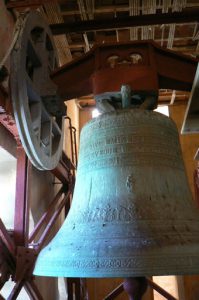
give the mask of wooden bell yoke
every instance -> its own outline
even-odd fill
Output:
[[[65,99],[71,99],[91,94],[98,95],[107,92],[116,92],[120,90],[121,85],[125,84],[130,86],[133,91],[158,91],[158,89],[170,89],[190,91],[196,70],[198,60],[196,59],[161,48],[155,43],[151,41],[136,41],[136,42],[105,44],[98,45],[82,57],[67,64],[55,70],[51,75],[51,77],[58,87],[58,94]]]

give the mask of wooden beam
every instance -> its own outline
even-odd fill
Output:
[[[29,243],[33,242],[33,241],[37,235],[44,224],[49,222],[52,215],[53,215],[54,211],[54,210],[62,195],[64,190],[62,186],[61,188],[58,192],[54,198],[51,202],[48,208],[44,214],[42,216],[34,228],[30,235],[29,239]]]
[[[38,7],[43,5],[47,3],[53,2],[57,2],[57,0],[26,0],[22,1],[18,0],[20,1],[9,1],[6,6],[8,7],[6,8],[19,9],[30,7]]]
[[[33,280],[29,280],[31,281],[26,281],[25,283],[25,287],[26,291],[31,299],[39,300],[43,300],[43,298],[38,289],[36,285]]]
[[[7,230],[1,219],[0,220],[0,237],[4,244],[8,250],[13,260],[15,260],[16,250],[15,243],[14,245],[13,241],[9,235]]]
[[[149,287],[150,287],[164,297],[168,300],[178,300],[174,297],[161,287],[151,280],[149,279],[147,279]]]
[[[93,20],[83,21],[68,23],[51,24],[50,26],[54,35],[58,35],[73,32],[86,32],[90,31],[103,30],[133,27],[142,26],[146,26],[150,25],[180,23],[199,22],[199,8],[192,10],[187,10],[182,12],[154,14],[146,15],[135,16],[131,16],[123,18],[119,18],[98,20]]]
[[[197,43],[195,42],[193,42],[192,38],[187,36],[188,37],[184,37],[174,38],[174,40],[172,49],[173,51],[190,52],[195,52],[196,50]],[[81,42],[74,42],[69,44],[69,48],[74,51],[77,50],[83,50],[81,49],[85,47],[85,45],[83,41]],[[156,39],[156,38],[153,40],[159,44],[160,44],[162,40],[160,39]],[[165,43],[169,40],[165,38],[164,40],[163,38],[163,43]],[[92,45],[93,44],[96,42],[92,41]]]
[[[21,145],[17,147],[17,162],[16,185],[15,207],[14,228],[14,238],[16,246],[27,246],[28,242],[29,230],[29,200],[30,186],[31,168],[31,164],[26,155],[24,148]]]
[[[18,281],[14,286],[10,294],[7,299],[8,300],[16,300],[18,295],[19,295],[20,292],[24,285],[24,280],[20,280],[22,281]]]
[[[94,10],[94,14],[100,14],[111,13],[128,12],[129,10],[129,5],[112,5],[108,6],[100,6],[95,8]],[[67,16],[78,15],[80,14],[80,11],[77,9],[73,9],[67,8],[67,3],[66,5],[62,4],[64,5],[61,5],[61,12],[63,16]],[[186,4],[186,8],[195,8],[199,7],[199,3],[193,2],[192,3],[188,3]],[[158,5],[160,6],[157,6],[157,9],[162,9],[162,5]],[[140,5],[139,9],[142,10],[142,8]]]
[[[181,132],[185,134],[188,133],[198,133],[199,131],[199,101],[198,103],[199,95],[199,63],[197,69],[193,83],[191,92],[185,115],[183,123]],[[197,155],[196,159],[198,160],[199,159],[198,154]]]

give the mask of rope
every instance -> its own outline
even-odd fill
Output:
[[[139,0],[129,0],[129,14],[130,16],[134,16],[139,15],[140,11],[139,10]],[[137,40],[138,38],[138,27],[134,28],[130,28],[130,40]]]
[[[143,0],[142,3],[142,14],[146,15],[151,14],[155,14],[157,9],[157,5],[156,0]],[[142,26],[141,38],[144,39],[148,40],[149,39],[154,39],[155,35],[155,25],[151,25],[153,26]]]
[[[78,7],[80,12],[81,19],[84,20],[90,20],[94,19],[95,0],[86,0],[84,4],[84,0],[77,0]],[[86,31],[83,35],[84,40],[85,44],[85,52],[89,51],[90,50],[90,46],[88,38]]]

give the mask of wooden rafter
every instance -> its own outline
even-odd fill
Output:
[[[100,30],[108,30],[113,29],[133,27],[140,26],[146,26],[150,25],[165,24],[197,22],[199,21],[199,9],[195,9],[189,11],[169,13],[155,14],[143,15],[135,16],[131,16],[124,18],[115,18],[113,23],[113,19],[93,20],[81,21],[69,23],[67,22],[56,24],[51,24],[50,26],[52,30],[53,34],[57,35],[69,33],[74,32],[79,33]]]

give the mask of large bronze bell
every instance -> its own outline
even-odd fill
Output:
[[[199,215],[193,205],[184,167],[176,126],[169,118],[156,112],[137,109],[124,109],[102,115],[90,121],[83,129],[81,134],[79,162],[73,201],[71,209],[62,227],[55,237],[41,252],[38,258],[34,272],[35,275],[74,277],[125,277],[154,275],[185,274],[199,273]]]

